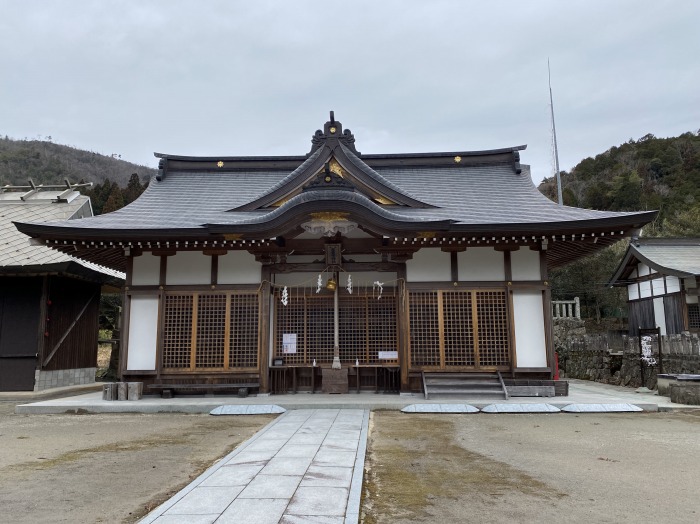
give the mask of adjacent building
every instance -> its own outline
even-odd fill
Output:
[[[55,186],[31,185],[24,187],[0,186],[0,391],[27,391],[94,382],[97,358],[98,312],[101,290],[104,286],[117,293],[123,284],[123,273],[87,262],[43,245],[30,244],[30,238],[16,229],[13,222],[39,221],[68,223],[92,216],[91,199],[80,194],[76,185]]]
[[[698,303],[698,289],[700,289],[700,238],[634,238],[609,284],[611,286],[626,287],[628,296],[629,335],[636,336],[640,329],[650,329],[659,328],[662,335],[677,334],[686,331],[700,333],[700,314]]]

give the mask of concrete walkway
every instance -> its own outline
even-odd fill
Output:
[[[422,394],[397,395],[368,393],[331,395],[301,393],[294,395],[263,395],[240,398],[236,396],[176,396],[170,399],[163,399],[157,396],[148,396],[138,401],[104,401],[100,392],[81,394],[72,397],[19,404],[15,411],[19,414],[53,414],[82,412],[97,413],[125,412],[160,413],[174,412],[185,413],[208,413],[216,407],[224,405],[278,405],[287,410],[310,409],[381,409],[400,410],[409,405],[425,403],[432,404],[470,404],[479,408],[496,403],[520,404],[545,403],[561,408],[571,404],[615,404],[628,403],[638,406],[647,411],[668,411],[676,409],[690,409],[699,407],[672,403],[669,397],[659,396],[653,391],[649,393],[636,393],[634,389],[578,380],[571,380],[568,397],[513,397],[508,400],[496,397],[456,397],[425,400]]]
[[[369,411],[356,409],[300,409],[285,413],[204,473],[189,485],[144,518],[140,523],[173,524],[244,523],[249,524],[299,524],[303,523],[330,524],[356,524],[359,519],[362,480],[367,438]]]

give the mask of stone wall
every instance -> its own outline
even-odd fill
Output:
[[[34,391],[40,391],[53,388],[61,387],[94,383],[95,381],[96,368],[86,368],[46,371],[35,370],[35,380]]]
[[[659,371],[659,365],[644,367],[644,379],[643,381],[638,337],[607,335],[594,335],[576,336],[560,341],[557,345],[561,378],[574,378],[632,387],[639,387],[643,385],[651,389],[656,388],[656,376]],[[662,360],[663,373],[679,373],[700,374],[700,338],[694,334],[681,334],[662,337]],[[658,362],[658,343],[655,336],[652,347],[653,355]]]

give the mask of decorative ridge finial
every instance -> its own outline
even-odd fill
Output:
[[[343,130],[342,123],[335,119],[334,111],[330,111],[330,119],[325,124],[323,130],[318,129],[312,137],[312,147],[307,157],[326,144],[333,149],[339,144],[342,144],[359,157],[360,153],[355,149],[355,138],[349,129]]]

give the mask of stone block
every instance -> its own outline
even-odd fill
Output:
[[[108,401],[112,401],[116,400],[117,396],[117,391],[115,383],[108,383],[103,385],[102,399]]]
[[[117,399],[120,401],[124,401],[128,400],[128,384],[124,382],[118,382],[120,383],[116,383],[117,387]]]
[[[700,384],[677,383],[673,383],[669,385],[670,398],[673,403],[692,405],[700,405]]]
[[[128,390],[127,399],[131,401],[140,400],[142,399],[143,391],[143,382],[128,382]]]

